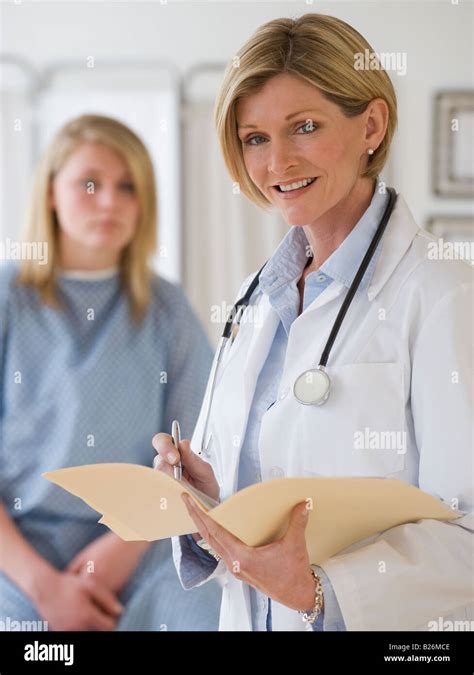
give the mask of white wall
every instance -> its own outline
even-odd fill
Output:
[[[224,1],[216,2],[157,0],[149,2],[66,1],[52,2],[19,0],[1,4],[2,19],[1,50],[27,59],[40,67],[70,60],[84,62],[87,56],[93,55],[97,62],[101,59],[166,59],[176,64],[181,74],[200,62],[226,62],[257,26],[274,17],[299,15],[309,11],[318,11],[338,16],[354,26],[368,39],[375,51],[407,52],[408,73],[403,78],[391,73],[399,97],[400,109],[399,130],[393,150],[393,160],[396,171],[393,184],[406,198],[421,225],[429,214],[439,213],[466,214],[471,206],[469,200],[436,198],[431,191],[432,96],[443,88],[473,88],[473,65],[474,5],[464,0],[417,1],[325,2]]]

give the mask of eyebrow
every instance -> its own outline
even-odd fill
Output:
[[[88,167],[81,171],[81,173],[88,174],[95,174],[100,175],[104,172],[100,169],[92,167]],[[122,174],[120,180],[125,179],[132,179],[131,172],[127,171]]]
[[[285,117],[285,121],[288,121],[294,117],[300,115],[304,113],[308,113],[313,112],[322,113],[324,112],[318,109],[312,109],[308,110],[298,111],[290,114]],[[238,129],[251,128],[257,129],[258,127],[254,125],[248,124],[244,125],[238,125]]]

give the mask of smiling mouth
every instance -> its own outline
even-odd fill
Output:
[[[282,185],[278,184],[273,186],[274,189],[283,194],[292,193],[297,192],[303,190],[311,185],[316,181],[318,177],[313,177],[307,178],[286,185]]]

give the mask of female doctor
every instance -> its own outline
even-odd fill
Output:
[[[296,20],[283,18],[264,24],[242,48],[226,72],[216,105],[217,131],[230,174],[249,198],[261,206],[275,205],[292,227],[262,271],[245,282],[238,295],[240,309],[229,332],[235,333],[240,314],[238,337],[222,340],[192,441],[181,441],[178,453],[166,433],[154,436],[155,467],[172,474],[174,464],[181,460],[184,479],[218,501],[257,481],[286,476],[353,476],[392,477],[419,487],[464,513],[472,509],[472,271],[466,262],[433,259],[433,239],[417,226],[403,197],[379,182],[396,126],[396,95],[387,73],[381,69],[360,70],[354,67],[356,55],[373,49],[354,28],[331,16],[308,14]],[[428,519],[397,526],[358,543],[316,566],[310,566],[304,536],[308,515],[305,503],[294,505],[285,537],[271,544],[253,548],[241,542],[183,496],[198,533],[173,540],[175,563],[184,588],[195,587],[224,574],[220,626],[224,630],[444,630],[452,620],[474,620],[471,560],[472,520],[468,513],[448,523]],[[388,448],[380,440],[385,432],[395,441]]]

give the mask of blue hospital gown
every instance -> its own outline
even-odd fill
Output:
[[[190,438],[197,417],[213,356],[204,333],[179,287],[155,275],[152,284],[152,301],[140,328],[132,323],[118,271],[103,279],[76,279],[64,274],[57,277],[61,296],[67,307],[63,312],[41,304],[34,289],[13,285],[18,268],[14,262],[0,264],[0,499],[31,546],[60,570],[86,545],[110,530],[97,522],[100,515],[81,500],[41,477],[42,472],[64,467],[99,462],[128,462],[151,466],[155,454],[150,441],[157,431],[170,432],[172,419],[180,419],[183,438]],[[116,627],[120,630],[217,630],[221,590],[218,583],[184,592],[174,570],[170,539],[152,543],[119,598],[126,607]],[[0,572],[0,620],[41,620],[33,604],[8,577]]]

